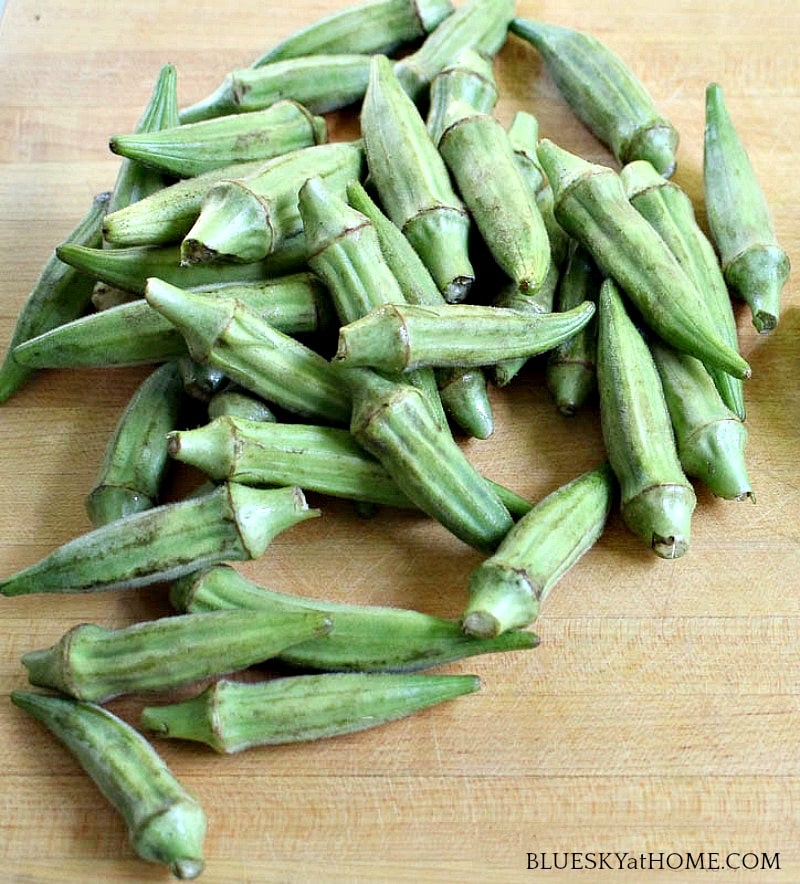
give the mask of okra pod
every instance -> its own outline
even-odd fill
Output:
[[[182,356],[177,359],[177,365],[182,381],[184,390],[187,395],[207,406],[211,399],[230,382],[224,372],[215,366],[195,361],[189,356]]]
[[[279,43],[254,62],[252,67],[256,68],[268,63],[306,56],[324,54],[356,53],[369,55],[378,53],[387,54],[404,43],[412,41],[434,30],[454,10],[449,0],[367,0],[349,8],[327,16],[301,29]]]
[[[156,505],[168,463],[166,433],[176,429],[182,402],[183,383],[176,365],[170,362],[156,369],[139,387],[125,409],[108,443],[98,477],[86,500],[86,510],[95,528],[130,514],[148,509]]]
[[[303,227],[298,208],[298,192],[307,179],[314,176],[321,178],[335,192],[343,194],[348,181],[362,177],[364,157],[360,142],[339,142],[300,149],[267,162],[259,174],[217,183],[203,198],[201,210],[196,222],[183,240],[181,254],[183,263],[207,262],[220,258],[231,261],[251,262],[263,259],[302,232]]]
[[[562,95],[578,118],[602,141],[609,146],[621,165],[640,158],[650,161],[660,174],[668,178],[673,174],[676,164],[675,154],[679,138],[677,130],[656,108],[649,93],[620,57],[594,37],[587,33],[542,22],[518,18],[511,22],[510,31],[533,45],[540,53],[550,74]]]
[[[482,439],[488,439],[494,431],[493,414],[487,388],[486,377],[482,369],[478,367],[468,368],[455,367],[434,369],[435,373],[439,397],[446,414],[471,437]]]
[[[243,560],[259,557],[277,534],[295,524],[319,515],[319,511],[309,509],[300,488],[256,489],[234,483],[228,483],[202,496],[135,513],[91,531],[68,542],[37,563],[0,581],[0,594],[8,596],[47,592],[84,592],[136,587],[176,578],[205,565],[227,560]]]
[[[590,253],[602,272],[616,281],[637,308],[646,324],[669,344],[737,377],[750,377],[750,367],[737,351],[720,335],[706,313],[703,300],[667,245],[651,226],[628,202],[620,177],[611,168],[589,163],[546,140],[540,141],[539,156],[554,192],[556,218],[564,229]]]
[[[81,624],[71,629],[53,646],[27,653],[21,658],[31,684],[56,690],[79,700],[101,703],[126,694],[170,689],[211,677],[235,672],[278,656],[284,649],[328,634],[333,626],[330,616],[309,607],[304,610],[243,611],[232,610],[167,617],[139,623],[123,629],[109,629],[93,624]]]
[[[647,344],[627,314],[621,297],[614,282],[607,278],[601,286],[599,302],[597,370],[602,432],[610,463],[620,484],[622,517],[629,528],[662,558],[678,558],[688,550],[692,515],[696,502],[694,491],[682,470],[660,379]]]
[[[203,870],[203,842],[206,830],[205,814],[196,799],[185,790],[144,737],[120,719],[99,706],[70,699],[24,691],[12,691],[11,701],[38,720],[71,752],[105,797],[121,815],[126,823],[131,844],[141,859],[166,864],[178,879],[195,879]]]
[[[172,586],[169,597],[177,610],[195,614],[207,611],[242,609],[278,615],[284,612],[320,611],[330,616],[335,625],[331,634],[287,647],[277,655],[280,660],[295,666],[325,671],[410,672],[430,668],[479,654],[528,649],[538,646],[538,637],[531,632],[513,631],[495,639],[483,640],[465,635],[458,622],[435,617],[415,611],[396,608],[324,602],[268,590],[244,578],[233,567],[221,565],[184,577]]]
[[[544,352],[569,339],[589,322],[596,310],[594,303],[586,302],[566,313],[536,314],[525,315],[508,309],[460,304],[436,308],[411,305],[390,305],[374,310],[365,318],[341,328],[335,360],[349,367],[368,366],[385,371],[399,372],[424,366],[480,366],[519,356],[530,356]]]
[[[712,82],[706,89],[706,113],[703,172],[706,209],[710,230],[719,253],[725,280],[733,291],[747,303],[751,311],[753,324],[759,333],[766,333],[775,328],[779,319],[781,293],[790,273],[790,262],[787,254],[777,241],[769,208],[746,151],[729,115],[720,86]]]
[[[614,488],[613,474],[606,463],[565,484],[543,499],[511,529],[494,554],[475,569],[469,577],[469,600],[463,616],[463,628],[469,634],[483,638],[498,636],[508,630],[529,625],[538,617],[541,605],[553,587],[564,575],[598,540],[604,528],[611,506]]]
[[[455,101],[464,102],[478,112],[491,114],[498,100],[498,89],[493,73],[492,59],[468,47],[462,51],[434,77],[430,89],[430,104],[426,123],[426,127],[433,143],[437,145],[444,130],[449,107]]]
[[[314,115],[296,101],[282,100],[263,110],[225,116],[152,132],[113,136],[108,144],[112,152],[134,160],[140,165],[183,178],[192,177],[237,163],[266,160],[306,147],[324,143],[328,137],[325,119]]]
[[[208,417],[212,420],[222,417],[238,418],[260,422],[276,422],[277,418],[270,408],[261,399],[254,396],[236,384],[231,384],[212,397],[208,404]]]
[[[454,192],[446,166],[428,134],[424,122],[412,100],[406,95],[385,56],[375,56],[371,64],[369,84],[361,111],[361,127],[370,174],[388,216],[404,233],[423,261],[447,300],[463,300],[474,278],[474,272],[468,255],[469,216],[463,204]]]
[[[245,684],[221,679],[195,698],[170,705],[146,707],[142,712],[141,726],[163,737],[190,740],[204,743],[220,753],[234,753],[261,745],[273,745],[312,740],[361,731],[407,716],[428,707],[480,689],[477,676],[339,673],[281,678],[269,682]]]
[[[344,424],[350,417],[350,397],[342,382],[340,369],[306,346],[276,330],[241,302],[221,300],[207,295],[188,292],[157,279],[148,281],[146,297],[149,304],[176,326],[184,337],[192,358],[222,372],[230,379],[267,400],[297,414]]]

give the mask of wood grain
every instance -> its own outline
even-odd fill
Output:
[[[536,652],[472,659],[444,670],[480,674],[483,691],[381,729],[321,742],[220,757],[202,747],[157,743],[169,765],[205,805],[209,818],[205,882],[524,881],[534,875],[551,880],[618,881],[624,872],[528,871],[529,851],[699,851],[780,853],[780,870],[718,874],[716,881],[800,881],[798,817],[800,794],[800,473],[797,454],[800,419],[800,296],[795,273],[786,288],[782,323],[770,337],[759,337],[737,304],[741,346],[754,371],[747,388],[750,472],[758,504],[720,502],[699,488],[691,551],[678,562],[661,562],[637,545],[615,513],[598,545],[558,584],[535,627],[543,642]],[[119,162],[106,151],[107,137],[133,127],[162,63],[176,63],[182,105],[206,95],[230,68],[246,65],[275,41],[340,6],[332,0],[301,0],[286,7],[240,0],[235,7],[206,0],[144,0],[135,4],[7,0],[0,35],[0,349],[10,340],[14,319],[50,250],[67,235],[95,193],[111,186]],[[793,0],[709,0],[704,2],[518,0],[517,13],[591,31],[623,56],[682,134],[676,180],[691,194],[702,219],[703,92],[707,81],[719,81],[773,209],[778,236],[792,257],[800,254],[798,203],[800,62],[793,43],[800,30],[800,6]],[[6,700],[9,692],[26,684],[19,657],[83,621],[120,626],[170,613],[164,586],[135,591],[6,600],[0,606],[0,857],[5,881],[160,881],[167,873],[134,857],[121,822],[65,750]],[[40,373],[0,409],[0,573],[8,575],[90,528],[82,505],[117,417],[147,369]],[[325,515],[282,534],[261,560],[239,566],[244,574],[270,587],[331,600],[391,604],[455,618],[463,606],[466,580],[481,557],[423,517],[386,511],[365,522],[345,504],[311,497]],[[570,421],[557,416],[545,390],[541,359],[506,390],[491,390],[497,430],[486,442],[462,441],[478,468],[535,500],[603,457],[595,405]],[[572,117],[530,47],[511,37],[495,63],[502,99],[496,114],[506,124],[520,108],[536,113],[544,135],[594,160],[610,162],[608,152]],[[704,880],[704,872],[651,871],[629,880]],[[109,707],[134,724],[146,697],[115,700]],[[334,139],[356,132],[351,114],[332,116]],[[176,489],[201,479],[189,472],[179,475]]]

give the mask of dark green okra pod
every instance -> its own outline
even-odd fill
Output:
[[[61,260],[54,252],[47,261],[17,318],[8,351],[0,368],[0,403],[5,402],[25,381],[33,373],[33,368],[18,362],[13,352],[16,347],[30,339],[77,318],[90,302],[95,280],[92,276],[83,274]],[[101,227],[110,194],[105,192],[94,198],[91,208],[68,237],[67,242],[77,246],[96,247],[101,244]]]
[[[557,582],[595,543],[602,533],[611,507],[614,485],[613,475],[607,463],[575,479],[548,495],[512,528],[495,553],[472,572],[469,581],[469,600],[463,618],[463,628],[469,634],[485,638],[499,635],[510,629],[527,626],[538,617],[541,604]]]
[[[342,381],[340,369],[306,346],[276,330],[241,302],[220,300],[211,296],[185,291],[157,279],[148,281],[146,296],[148,303],[173,323],[184,336],[192,358],[222,372],[231,380],[294,413],[344,424],[350,417],[350,397]]]
[[[263,259],[302,232],[303,227],[298,208],[298,191],[309,177],[320,177],[334,192],[344,194],[346,185],[350,180],[362,178],[364,155],[360,142],[339,142],[301,149],[269,161],[258,174],[217,183],[203,198],[201,211],[194,225],[183,240],[181,254],[183,263],[207,262],[221,258],[232,261],[251,262]]]
[[[228,483],[202,496],[136,513],[94,530],[66,543],[37,563],[0,581],[0,594],[11,596],[32,593],[101,591],[120,588],[131,588],[176,578],[205,565],[227,560],[257,559],[278,533],[304,520],[318,516],[320,511],[309,509],[300,488],[256,489],[234,483]]]
[[[781,292],[789,276],[790,260],[777,241],[770,211],[745,149],[731,120],[719,85],[712,83],[706,88],[706,116],[703,165],[705,201],[710,230],[718,250],[725,279],[732,290],[747,303],[751,310],[753,323],[759,333],[767,333],[776,327],[779,318]]]
[[[197,800],[184,789],[144,737],[120,719],[98,706],[65,698],[15,690],[11,695],[12,702],[38,720],[62,743],[69,749],[106,798],[122,816],[128,828],[129,839],[137,854],[145,860],[166,864],[178,879],[194,879],[201,873],[204,865],[202,848],[206,830],[205,815]]]
[[[480,683],[477,676],[343,673],[299,676],[248,684],[220,680],[197,697],[180,703],[145,708],[142,712],[141,726],[163,737],[200,741],[221,753],[233,753],[257,746],[307,741],[360,731],[401,718],[436,704],[479,689]]]
[[[232,609],[243,609],[277,615],[285,612],[322,611],[334,621],[334,630],[328,635],[288,647],[277,655],[284,662],[301,667],[331,671],[368,671],[409,672],[428,668],[479,654],[528,649],[538,646],[538,637],[531,632],[513,631],[495,639],[481,640],[465,635],[457,622],[427,615],[420,612],[395,608],[323,602],[267,590],[246,579],[230,566],[220,565],[186,577],[174,584],[170,592],[171,601],[178,610],[194,613]]]
[[[374,56],[370,70],[370,78],[361,113],[361,125],[369,171],[388,216],[404,233],[423,261],[447,300],[460,300],[465,297],[475,276],[468,254],[470,218],[463,204],[454,191],[444,162],[430,138],[417,108],[401,87],[388,60],[382,56]]]
[[[346,190],[351,205],[371,220],[379,241],[382,254],[399,285],[406,301],[413,304],[441,306],[447,303],[420,257],[400,230],[380,210],[359,182],[351,182]],[[493,433],[493,417],[483,372],[478,368],[464,372],[444,369],[435,372],[441,400],[445,410],[458,425],[473,437],[485,439]]]
[[[438,144],[445,127],[445,122],[450,105],[456,101],[464,102],[478,112],[490,114],[498,101],[498,89],[493,73],[492,59],[468,47],[457,54],[454,60],[439,72],[432,81],[430,91],[430,105],[426,123],[426,127],[433,143]]]
[[[265,110],[227,116],[150,132],[113,136],[109,143],[111,151],[134,160],[141,165],[183,178],[192,177],[236,163],[265,160],[326,141],[327,131],[325,119],[312,115],[306,108],[294,101],[284,100],[275,103]]]
[[[556,218],[564,229],[586,248],[604,274],[614,279],[638,309],[647,325],[669,344],[737,377],[750,377],[750,368],[740,354],[725,341],[707,315],[702,298],[664,241],[651,226],[628,202],[620,177],[611,168],[589,163],[544,139],[540,144],[538,153],[554,192]]]
[[[351,369],[343,374],[352,387],[353,405],[350,429],[357,442],[380,461],[401,490],[424,511],[465,542],[479,549],[493,549],[503,538],[513,523],[511,516],[492,486],[478,474],[453,439],[449,430],[435,420],[422,393],[409,385],[396,383],[365,369]]]
[[[403,89],[416,101],[436,75],[446,67],[463,50],[472,49],[490,57],[495,55],[505,42],[509,24],[514,14],[514,0],[468,0],[441,23],[426,39],[420,48],[397,63],[394,69]]]
[[[594,303],[586,302],[566,313],[534,314],[525,315],[508,309],[461,304],[436,308],[411,305],[390,305],[374,310],[366,317],[341,328],[336,360],[347,367],[368,366],[385,371],[399,372],[424,366],[480,366],[519,356],[531,356],[548,350],[569,339],[590,321],[596,310]]]
[[[176,429],[182,402],[183,383],[176,365],[170,362],[156,369],[139,387],[125,409],[108,443],[98,477],[86,500],[86,509],[93,526],[98,527],[130,514],[152,508],[157,502],[168,463],[166,433]]]
[[[531,43],[541,54],[548,71],[573,111],[599,139],[609,146],[621,165],[637,159],[646,159],[665,177],[672,176],[676,165],[675,155],[679,137],[673,125],[657,111],[648,92],[620,58],[593,36],[583,32],[541,22],[517,18],[509,24],[511,32]]]
[[[652,354],[661,379],[665,398],[675,435],[679,458],[686,475],[700,479],[716,496],[726,499],[742,500],[748,497],[755,500],[747,471],[744,454],[748,434],[745,425],[723,402],[711,378],[702,363],[692,357],[678,352],[654,340],[650,345]]]
[[[109,629],[93,624],[81,624],[71,629],[52,647],[27,653],[21,658],[31,684],[60,691],[79,700],[101,703],[125,694],[164,690],[244,669],[277,656],[288,647],[327,635],[333,626],[329,616],[308,606],[305,610],[241,611],[229,610],[169,617],[139,623],[123,629]]]
[[[380,53],[387,54],[404,43],[412,41],[434,30],[454,10],[449,0],[368,0],[323,18],[299,30],[269,50],[253,63],[252,67],[256,68],[268,63],[311,55],[347,53],[373,54]]]
[[[627,314],[621,297],[613,281],[607,278],[601,287],[599,303],[597,369],[602,431],[609,460],[620,485],[622,516],[628,527],[662,558],[678,558],[688,550],[692,515],[696,502],[695,494],[681,467],[676,449],[675,439],[659,376],[647,345]]]
[[[708,315],[719,333],[733,349],[738,349],[737,327],[728,292],[714,249],[697,223],[690,198],[678,185],[661,177],[647,161],[636,161],[623,168],[621,178],[631,204],[654,228],[665,241],[701,295]],[[708,370],[728,407],[741,418],[745,418],[743,381],[710,365]]]
[[[262,110],[283,99],[295,100],[314,114],[321,114],[350,105],[362,98],[367,85],[370,56],[363,54],[320,54],[274,62],[255,68],[246,68],[230,72],[219,87],[211,95],[180,111],[180,123],[187,124],[227,115]]]

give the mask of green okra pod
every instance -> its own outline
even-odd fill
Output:
[[[548,235],[534,196],[528,187],[519,169],[507,134],[502,125],[489,114],[475,112],[467,103],[455,102],[449,106],[438,148],[457,184],[459,191],[496,263],[524,293],[533,294],[542,287],[550,264],[550,247]]]
[[[206,830],[205,814],[196,799],[184,789],[144,737],[120,719],[99,706],[70,699],[24,691],[12,691],[11,701],[42,723],[71,752],[105,797],[121,815],[126,823],[131,844],[141,859],[166,864],[178,879],[195,879],[203,870],[203,842]]]
[[[514,15],[514,0],[468,0],[440,24],[426,39],[418,50],[399,61],[395,67],[396,74],[404,90],[416,101],[438,73],[463,50],[472,49],[490,57],[495,55],[505,42],[509,25]]]
[[[265,160],[326,141],[327,130],[324,118],[314,115],[295,101],[285,100],[277,102],[264,110],[226,116],[151,132],[114,136],[110,139],[109,146],[112,152],[134,160],[141,165],[183,178],[192,177],[237,163]]]
[[[351,53],[366,54],[387,54],[404,43],[412,41],[434,30],[454,10],[449,0],[367,0],[348,8],[327,16],[299,30],[269,50],[253,63],[252,67],[256,68],[268,63],[311,55]]]
[[[15,357],[23,365],[41,368],[67,368],[131,365],[163,361],[187,355],[188,351],[183,337],[173,324],[150,306],[142,297],[134,301],[77,319],[30,340],[15,350]],[[330,325],[329,295],[322,283],[309,273],[297,273],[258,283],[234,283],[193,289],[221,299],[241,301],[277,330],[290,335],[317,332]]]
[[[195,123],[217,117],[266,109],[280,100],[293,100],[301,104],[314,114],[321,114],[351,105],[361,99],[367,86],[370,56],[365,54],[319,54],[268,63],[256,68],[246,68],[230,72],[219,87],[211,95],[180,111],[181,124]]]
[[[546,374],[547,386],[560,412],[566,416],[572,416],[586,401],[596,387],[596,364],[597,326],[596,316],[572,338],[553,349],[548,360]],[[567,311],[586,301],[597,302],[601,280],[593,260],[581,246],[574,244],[558,292],[556,310]]]
[[[631,204],[652,225],[669,247],[701,295],[708,315],[719,333],[732,348],[738,350],[737,327],[728,292],[714,249],[697,223],[690,198],[678,185],[661,177],[647,161],[636,161],[624,167],[621,174],[622,181]],[[743,381],[713,366],[707,368],[724,401],[741,419],[745,418]]]
[[[185,339],[192,358],[222,372],[230,379],[267,400],[297,414],[344,424],[350,417],[350,396],[341,379],[340,369],[309,348],[275,329],[240,301],[227,301],[203,294],[188,292],[157,279],[148,280],[146,294],[147,302],[177,327]]]
[[[422,393],[409,385],[394,382],[368,370],[353,368],[343,374],[352,387],[353,405],[350,429],[357,442],[380,461],[401,490],[421,509],[466,543],[480,549],[493,549],[512,526],[512,518],[494,488],[480,476],[455,442],[449,430],[435,420]]]
[[[246,684],[220,680],[197,697],[172,705],[146,707],[142,712],[141,726],[163,737],[199,741],[222,753],[233,753],[257,746],[307,741],[360,731],[407,716],[428,707],[480,689],[477,676],[393,674],[329,673],[276,679],[270,682]]]
[[[470,48],[462,51],[434,77],[430,89],[430,104],[426,124],[427,129],[433,143],[437,145],[444,130],[449,107],[455,101],[464,102],[476,111],[488,114],[492,112],[498,100],[498,89],[493,73],[492,59]]]
[[[659,376],[647,345],[627,313],[614,281],[606,279],[599,290],[597,374],[603,437],[611,466],[620,484],[622,517],[629,528],[662,558],[678,558],[688,550],[692,515],[696,502],[694,491],[679,462],[673,430]]]
[[[183,263],[207,262],[220,258],[232,261],[248,262],[261,260],[295,238],[304,229],[298,208],[298,192],[308,178],[318,176],[336,193],[344,193],[347,182],[363,177],[364,156],[360,141],[320,145],[301,149],[269,161],[258,174],[217,183],[203,198],[201,211],[194,225],[183,240],[181,254]]]
[[[493,414],[487,388],[486,377],[482,369],[478,367],[468,368],[455,367],[434,369],[440,400],[446,413],[461,428],[472,437],[480,439],[488,439],[494,431]]]
[[[139,387],[125,409],[108,443],[98,477],[86,500],[86,509],[93,526],[98,527],[130,514],[152,508],[157,502],[168,463],[166,433],[176,429],[182,403],[183,384],[176,363],[170,362],[156,369]]]
[[[524,314],[502,308],[460,304],[436,308],[411,305],[390,305],[374,310],[366,317],[340,329],[338,350],[334,359],[349,367],[368,366],[385,371],[399,372],[424,366],[480,366],[519,356],[530,356],[544,352],[569,339],[590,321],[596,310],[594,303],[586,302],[566,313]]]
[[[701,296],[664,241],[645,219],[630,205],[619,176],[611,168],[589,163],[546,140],[540,142],[538,154],[554,192],[556,217],[562,227],[590,253],[602,272],[616,281],[637,308],[646,324],[669,344],[737,377],[750,377],[750,369],[746,361],[719,333],[706,312]]]
[[[177,359],[177,366],[182,380],[184,392],[192,398],[207,405],[215,395],[230,382],[224,372],[215,366],[195,361],[189,356],[182,356]]]
[[[465,635],[458,622],[444,619],[405,609],[324,602],[268,590],[249,581],[230,566],[221,565],[190,575],[173,584],[169,598],[178,610],[194,613],[232,609],[242,609],[276,614],[293,611],[322,611],[334,621],[334,631],[322,638],[316,638],[288,647],[277,655],[281,661],[297,666],[325,671],[408,672],[425,669],[479,654],[528,649],[538,646],[538,637],[531,632],[513,631],[495,639],[483,640]]]
[[[222,389],[211,398],[208,404],[208,415],[210,420],[225,417],[238,418],[261,422],[276,422],[277,418],[271,409],[261,399],[254,396],[236,384],[229,384],[226,388]]]
[[[685,354],[679,353],[657,341],[652,341],[650,348],[661,379],[665,399],[674,431],[679,459],[686,474],[702,481],[717,497],[740,500],[747,498],[755,500],[745,462],[745,449],[748,434],[744,423],[726,406],[707,371],[699,361]]]
[[[725,280],[735,294],[750,306],[753,324],[760,333],[766,333],[775,328],[779,319],[781,293],[790,273],[790,262],[787,254],[777,241],[769,208],[746,151],[729,115],[720,86],[712,82],[706,89],[706,112],[703,171],[706,211],[712,236],[719,253]]]
[[[0,368],[0,403],[6,401],[25,381],[33,373],[33,368],[18,362],[14,353],[15,348],[26,341],[77,318],[89,304],[94,286],[94,278],[79,271],[61,260],[55,252],[47,260],[33,288],[18,315],[9,345],[9,349]],[[98,247],[101,242],[101,227],[110,194],[106,192],[95,197],[90,209],[66,241],[80,247]]]
[[[656,108],[648,92],[619,56],[595,38],[587,33],[542,22],[518,18],[511,22],[510,31],[529,42],[539,51],[549,72],[562,95],[578,118],[602,141],[609,146],[621,165],[640,158],[650,161],[660,174],[668,177],[673,174],[676,164],[675,154],[679,138],[677,130]]]
[[[605,526],[610,509],[614,490],[614,480],[609,464],[603,464],[566,484],[543,499],[511,529],[495,553],[472,572],[469,581],[469,599],[462,621],[464,630],[469,634],[485,638],[499,635],[510,629],[527,626],[537,618],[542,603],[553,587],[564,575],[598,540]]]
[[[309,509],[300,488],[256,489],[234,483],[229,483],[199,497],[135,513],[91,531],[68,542],[38,562],[0,581],[0,594],[8,596],[46,592],[84,592],[136,587],[175,578],[205,565],[227,560],[242,560],[259,557],[277,534],[295,524],[319,515],[319,511]]]
[[[474,272],[468,255],[469,215],[453,189],[445,164],[428,134],[424,122],[412,100],[406,95],[385,56],[375,56],[371,64],[369,84],[361,111],[361,125],[369,172],[388,216],[404,233],[423,261],[447,300],[460,300],[465,297],[474,278]]]
[[[330,615],[308,608],[304,610],[243,611],[229,610],[169,617],[139,623],[123,629],[109,629],[93,624],[81,624],[71,629],[53,646],[27,653],[21,658],[31,684],[56,690],[79,700],[101,703],[125,694],[169,689],[211,677],[235,672],[278,656],[284,649],[328,634],[333,626]]]

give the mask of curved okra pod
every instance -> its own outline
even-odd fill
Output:
[[[340,369],[306,346],[278,331],[239,301],[226,301],[207,295],[185,291],[157,279],[148,280],[146,295],[148,303],[177,327],[185,339],[192,358],[219,371],[245,388],[297,414],[342,423],[350,418],[350,397],[342,382]]]
[[[596,310],[594,303],[586,302],[566,313],[524,314],[502,308],[460,304],[435,308],[410,305],[390,305],[374,310],[366,317],[341,328],[335,360],[348,367],[368,366],[385,371],[400,372],[422,366],[480,366],[519,356],[532,356],[546,351],[569,339],[590,321]]]
[[[395,66],[396,75],[406,93],[416,101],[423,91],[439,72],[443,70],[462,50],[471,49],[490,57],[495,55],[505,42],[509,24],[514,14],[514,0],[468,0],[440,24],[426,39],[420,48],[400,61]]]
[[[352,387],[353,405],[350,429],[357,442],[380,461],[401,490],[424,511],[465,542],[479,549],[493,549],[503,538],[513,523],[511,516],[493,487],[477,473],[453,439],[450,431],[435,420],[422,393],[409,385],[394,382],[365,369],[351,369],[343,374]]]
[[[475,277],[468,253],[469,215],[454,191],[444,162],[430,138],[417,108],[401,87],[385,56],[374,56],[370,70],[370,78],[361,113],[361,127],[370,175],[389,218],[401,229],[423,261],[447,300],[462,300]]]
[[[596,353],[597,325],[595,317],[571,339],[557,346],[549,356],[546,373],[547,385],[560,412],[566,416],[572,416],[584,403],[596,387]],[[557,307],[558,311],[567,311],[586,301],[596,303],[601,281],[594,262],[585,250],[574,243],[558,292]]]
[[[360,142],[340,142],[301,149],[269,161],[258,174],[217,183],[203,198],[201,210],[196,222],[183,240],[181,254],[183,263],[209,262],[220,258],[230,261],[244,262],[259,261],[278,249],[302,232],[303,227],[298,208],[298,191],[309,177],[320,177],[334,192],[343,194],[347,183],[363,176],[364,155]]]
[[[753,323],[759,333],[767,333],[776,327],[779,317],[781,292],[789,276],[790,262],[787,254],[777,242],[770,211],[745,149],[732,123],[719,85],[712,83],[706,88],[706,114],[703,174],[706,209],[710,230],[720,256],[725,279],[731,289],[749,305]]]
[[[348,106],[361,99],[366,88],[371,55],[361,54],[321,54],[272,62],[256,68],[246,68],[230,72],[219,87],[204,99],[180,111],[180,122],[184,124],[195,123],[217,117],[266,109],[281,99],[295,100],[316,115]]]
[[[600,140],[609,146],[621,165],[637,159],[646,159],[665,177],[672,176],[676,165],[675,155],[679,137],[673,125],[659,113],[646,89],[617,55],[595,38],[587,33],[537,21],[518,18],[511,22],[510,31],[533,45],[541,54],[549,73],[572,110]]]
[[[307,741],[365,730],[406,716],[439,703],[480,689],[479,678],[469,675],[360,674],[342,673],[298,676],[248,684],[220,680],[197,697],[172,705],[146,707],[142,712],[141,726],[163,737],[199,741],[222,753],[233,753],[257,746]]]
[[[256,68],[268,63],[311,55],[348,53],[373,54],[387,54],[404,43],[412,41],[432,31],[453,12],[452,4],[447,0],[370,0],[325,17],[296,32],[269,50],[253,63],[252,67]]]
[[[750,377],[750,369],[746,361],[719,333],[707,313],[702,298],[664,241],[652,227],[629,203],[619,176],[611,168],[589,163],[544,139],[540,144],[538,153],[554,192],[556,217],[562,227],[590,253],[602,272],[616,281],[640,312],[645,323],[669,344],[737,377]]]
[[[332,629],[330,616],[309,607],[304,610],[243,611],[229,610],[169,617],[139,623],[123,629],[109,629],[93,624],[81,624],[71,629],[52,647],[27,653],[21,658],[31,684],[57,690],[79,700],[101,703],[125,694],[169,689],[211,677],[238,671],[275,657],[288,647],[327,635]]]
[[[183,384],[176,363],[170,362],[156,369],[138,388],[122,415],[108,443],[98,477],[86,500],[86,509],[93,526],[98,527],[130,514],[152,508],[156,504],[168,463],[166,433],[176,429],[182,402]]]
[[[738,349],[737,327],[728,292],[714,249],[697,223],[690,198],[678,185],[661,177],[647,161],[634,161],[623,168],[621,178],[631,204],[654,228],[665,241],[701,295],[708,315],[718,332],[733,349]],[[713,366],[707,368],[725,403],[743,420],[745,416],[743,381]]]
[[[230,566],[219,565],[186,577],[174,583],[169,598],[178,610],[193,613],[231,609],[242,609],[278,615],[284,612],[322,611],[334,621],[334,630],[329,635],[295,644],[276,654],[280,660],[300,667],[330,671],[412,672],[485,653],[530,649],[538,646],[538,637],[531,632],[513,631],[495,639],[483,640],[465,635],[458,622],[397,608],[323,602],[268,590],[248,581]]]
[[[463,102],[453,102],[448,109],[438,147],[479,230],[494,260],[523,293],[533,294],[542,287],[550,265],[550,248],[549,239],[533,193],[528,187],[519,169],[507,134],[502,125],[489,114],[479,113]]]
[[[134,160],[141,165],[183,178],[192,177],[237,163],[265,160],[326,141],[327,130],[324,118],[312,115],[306,108],[294,101],[282,99],[264,110],[226,116],[157,131],[114,136],[110,139],[109,146],[112,152]]]
[[[144,737],[120,719],[99,706],[70,699],[24,691],[13,691],[11,701],[41,722],[72,753],[106,798],[122,816],[128,828],[129,839],[137,854],[145,860],[166,864],[178,879],[194,879],[201,873],[204,865],[202,848],[206,830],[205,815],[197,800],[184,789]]]
[[[407,303],[441,307],[446,303],[433,278],[417,253],[403,234],[381,211],[359,182],[351,182],[347,189],[348,200],[354,208],[369,218],[375,230],[383,256],[399,285]],[[476,438],[486,439],[493,433],[493,418],[483,372],[476,368],[465,373],[455,370],[435,371],[441,401],[446,411],[461,428]]]
[[[188,351],[183,337],[173,324],[149,305],[142,297],[134,301],[77,319],[30,340],[15,350],[15,357],[22,364],[33,367],[64,368],[135,365],[163,361],[187,355]],[[327,290],[311,273],[297,273],[258,283],[234,283],[193,289],[220,299],[241,301],[277,330],[290,335],[315,332],[329,326],[331,312]]]
[[[755,501],[747,471],[744,454],[748,434],[744,423],[724,404],[711,378],[702,363],[692,357],[677,352],[659,342],[652,341],[650,348],[661,379],[665,398],[675,435],[680,462],[687,475],[700,479],[716,496],[726,499],[742,500],[748,497]]]
[[[607,278],[601,286],[599,302],[597,369],[602,431],[609,460],[620,485],[622,516],[628,527],[662,558],[678,558],[688,550],[692,515],[696,502],[695,494],[681,467],[677,453],[674,435],[659,376],[647,345],[627,314],[620,295],[613,281]]]
[[[493,72],[492,59],[470,48],[463,50],[434,77],[430,89],[430,104],[426,123],[426,127],[433,143],[437,145],[444,130],[448,109],[453,102],[458,101],[464,102],[478,112],[490,114],[498,101],[498,91]]]
[[[233,483],[229,483],[201,496],[135,513],[91,531],[65,544],[38,562],[0,582],[0,594],[8,596],[47,592],[84,592],[136,587],[176,578],[205,565],[227,560],[245,560],[259,557],[278,533],[298,523],[319,515],[319,511],[309,509],[300,488],[256,489]]]
[[[13,350],[26,341],[77,318],[89,304],[94,286],[94,278],[83,274],[61,260],[54,252],[48,259],[17,318],[7,353],[0,368],[0,403],[5,402],[29,377],[34,369],[17,361]],[[101,244],[101,227],[110,196],[107,192],[95,197],[89,211],[68,237],[67,242],[75,245],[95,248]]]
[[[497,636],[511,629],[527,626],[536,619],[543,601],[557,582],[596,542],[604,529],[611,506],[614,488],[613,474],[607,463],[567,483],[546,497],[512,528],[495,553],[472,572],[469,581],[469,600],[462,619],[463,628],[469,634],[485,638]]]

